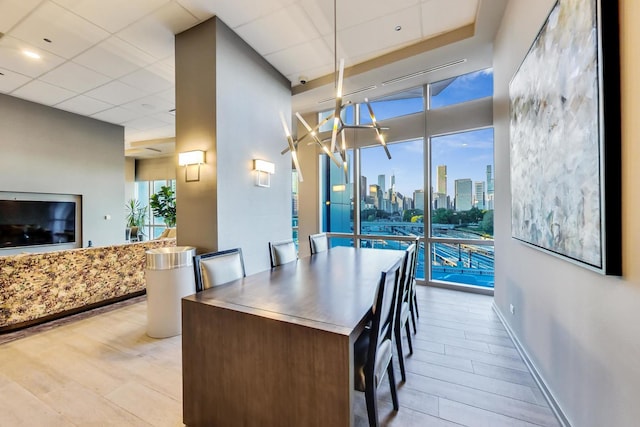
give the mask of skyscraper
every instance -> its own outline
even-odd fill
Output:
[[[472,180],[467,178],[468,179],[461,179],[455,180],[455,209],[458,211],[466,211],[472,209]]]
[[[487,186],[486,199],[486,208],[490,210],[494,210],[494,180],[492,174],[492,166],[487,164],[486,169],[486,180]]]
[[[437,168],[437,193],[446,195],[447,193],[447,166],[445,165],[439,165]]]
[[[378,176],[378,186],[383,193],[384,193],[386,188],[385,186],[386,176],[383,174],[379,175]]]
[[[475,184],[474,205],[479,209],[484,210],[485,208],[485,182],[481,181],[479,182],[475,182]]]
[[[413,194],[414,207],[415,209],[419,209],[424,211],[424,190],[415,190]]]

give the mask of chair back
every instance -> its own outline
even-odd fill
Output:
[[[197,292],[245,277],[245,272],[242,252],[239,247],[234,249],[198,255],[194,256],[194,266]]]
[[[417,247],[415,243],[412,243],[405,251],[405,255],[399,287],[398,308],[400,308],[404,304],[408,304],[412,294],[412,286],[415,274],[416,254]]]
[[[375,301],[371,326],[367,363],[370,364],[365,370],[365,381],[371,381],[376,388],[382,379],[392,357],[392,344],[394,332],[394,320],[395,316],[399,271],[401,267],[402,259],[400,259],[381,274]]]
[[[283,264],[297,260],[297,251],[293,239],[284,240],[275,242],[269,242],[270,255],[271,263],[272,268]]]
[[[320,252],[327,251],[329,247],[328,242],[328,238],[326,233],[320,233],[318,234],[314,234],[309,236],[311,254],[315,254]]]

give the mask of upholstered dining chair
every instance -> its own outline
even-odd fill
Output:
[[[326,233],[321,233],[315,234],[309,236],[310,249],[312,255],[321,252],[327,251],[329,247],[328,237]]]
[[[418,255],[419,245],[419,239],[415,239],[416,250],[414,253],[411,272],[410,281],[410,297],[409,308],[412,321],[413,325],[414,334],[418,333],[417,332],[417,318],[419,318],[418,306],[417,302],[416,289],[416,275]]]
[[[269,242],[269,246],[271,265],[272,268],[283,264],[297,260],[297,252],[295,244],[292,238],[285,240],[273,242]]]
[[[404,258],[402,271],[397,285],[398,291],[396,313],[394,321],[394,333],[402,380],[405,383],[406,377],[402,344],[402,328],[405,328],[409,347],[410,354],[413,354],[410,325],[409,326],[410,311],[410,307],[412,303],[411,286],[413,266],[416,253],[416,244],[412,244],[406,249]]]
[[[210,253],[201,254],[194,257],[194,264],[196,287],[197,292],[245,277],[245,272],[242,252],[240,248],[233,249]]]
[[[396,307],[397,283],[402,260],[398,260],[394,265],[381,273],[375,300],[372,310],[371,325],[363,331],[354,344],[354,388],[365,393],[365,397],[369,422],[370,427],[378,427],[378,421],[376,395],[377,388],[384,378],[385,369],[389,377],[393,407],[396,412],[399,408],[393,366],[393,353],[394,321]]]

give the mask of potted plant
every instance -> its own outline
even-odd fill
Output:
[[[165,224],[168,228],[175,227],[176,223],[176,208],[175,193],[170,186],[162,186],[159,191],[151,196],[150,206],[155,217],[162,217]]]
[[[145,220],[147,213],[147,206],[142,206],[138,200],[130,199],[125,205],[126,213],[125,217],[126,223],[126,239],[130,240],[132,235],[137,240],[141,240],[141,236],[144,236],[143,229]]]

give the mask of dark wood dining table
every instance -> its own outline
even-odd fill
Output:
[[[353,344],[364,328],[373,302],[381,272],[404,255],[404,251],[343,247],[335,248],[183,298],[182,304],[183,422],[188,426],[306,426],[349,426],[354,424]]]

